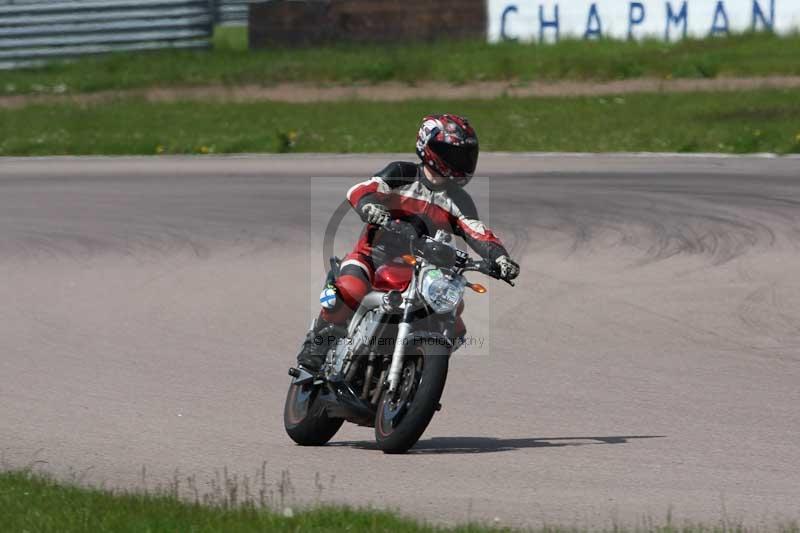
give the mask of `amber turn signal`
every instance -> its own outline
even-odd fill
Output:
[[[475,284],[470,284],[469,287],[474,291],[480,294],[486,293],[488,291],[487,290],[484,286],[480,284],[474,283]]]
[[[409,254],[402,255],[402,259],[406,264],[411,265],[415,265],[417,261],[415,257],[414,256]]]

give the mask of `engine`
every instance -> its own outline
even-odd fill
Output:
[[[378,309],[374,309],[365,314],[358,325],[354,334],[351,339],[342,339],[336,346],[335,350],[331,351],[328,356],[328,363],[331,375],[343,375],[349,370],[349,366],[354,356],[368,353],[377,340],[375,336],[381,323],[381,317],[382,311]]]

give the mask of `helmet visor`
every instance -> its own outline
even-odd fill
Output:
[[[431,141],[430,147],[454,172],[470,176],[474,173],[477,163],[479,149],[477,143],[462,144],[458,146],[446,143],[435,141]]]

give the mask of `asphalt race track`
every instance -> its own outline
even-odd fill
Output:
[[[295,447],[282,430],[282,410],[290,366],[319,288],[321,255],[314,242],[327,217],[322,211],[341,202],[347,186],[371,174],[394,156],[305,156],[228,158],[0,159],[0,455],[6,469],[30,465],[82,483],[142,489],[192,477],[203,494],[225,470],[256,493],[263,462],[265,495],[293,506],[320,501],[384,507],[443,523],[479,520],[507,525],[605,525],[667,519],[768,525],[800,517],[800,158],[522,155],[482,155],[476,198],[492,226],[521,260],[523,273],[516,288],[486,279],[489,294],[469,296],[466,319],[471,332],[486,343],[454,356],[442,409],[417,447],[406,456],[385,456],[371,446],[372,430],[347,425],[327,448]],[[350,214],[335,249],[345,253],[355,222]],[[339,176],[347,179],[309,180],[310,176]]]

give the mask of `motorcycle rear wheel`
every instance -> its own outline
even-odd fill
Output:
[[[448,372],[450,351],[447,347],[436,344],[425,348],[417,348],[405,357],[400,386],[396,392],[384,391],[378,404],[375,422],[375,437],[378,448],[388,454],[397,454],[404,453],[414,446],[426,429],[439,406],[439,401],[443,392]]]
[[[284,411],[284,424],[287,434],[293,441],[302,446],[320,446],[326,444],[338,431],[345,420],[338,418],[330,418],[324,410],[315,405],[320,389],[311,384],[299,385],[292,383],[288,391]]]

